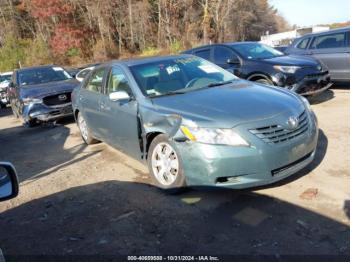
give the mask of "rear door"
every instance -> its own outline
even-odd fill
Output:
[[[140,144],[140,134],[138,118],[137,102],[130,86],[130,82],[123,69],[118,66],[113,66],[109,72],[105,86],[105,91],[100,103],[100,108],[102,113],[101,118],[101,128],[103,131],[104,137],[107,139],[108,143],[130,155],[140,160],[141,153]],[[109,98],[109,94],[113,92],[117,92],[120,91],[124,91],[128,93],[130,97],[130,99],[115,101],[111,101]]]
[[[86,121],[88,126],[93,133],[95,137],[100,139],[105,140],[101,127],[101,120],[100,101],[102,96],[104,79],[105,79],[106,70],[105,66],[97,69],[91,73],[89,79],[85,82],[83,87],[80,91],[79,98],[81,106],[81,111]]]
[[[329,34],[316,36],[313,40],[309,48],[308,54],[319,60],[327,66],[331,74],[332,80],[341,81],[350,80],[350,54],[348,49],[348,45],[347,34],[344,32],[338,32]]]

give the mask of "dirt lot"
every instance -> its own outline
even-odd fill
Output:
[[[316,159],[313,164],[290,179],[272,187],[246,191],[194,189],[177,196],[169,196],[150,185],[147,170],[143,165],[102,143],[88,147],[83,144],[75,124],[70,118],[54,128],[44,127],[25,129],[12,116],[10,110],[0,110],[0,159],[12,162],[17,168],[21,184],[19,197],[11,201],[0,203],[0,246],[5,254],[144,254],[148,255],[163,254],[304,254],[350,254],[350,89],[334,89],[313,100],[313,107],[318,117],[321,131]]]

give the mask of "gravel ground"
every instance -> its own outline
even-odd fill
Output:
[[[58,127],[39,127],[26,130],[11,114],[9,109],[0,111],[0,159],[12,162],[18,170],[20,182],[20,194],[16,199],[0,203],[0,246],[5,255],[74,254],[132,254],[143,255],[170,254],[174,255],[189,254],[331,254],[350,254],[350,109],[350,88],[330,90],[318,97],[312,99],[312,106],[318,117],[321,131],[316,159],[312,165],[286,181],[269,187],[243,191],[202,189],[192,189],[180,195],[168,195],[155,188],[150,184],[146,167],[103,143],[85,147],[73,119],[64,120]]]

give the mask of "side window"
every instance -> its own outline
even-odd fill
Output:
[[[82,71],[76,76],[79,78],[85,78],[91,70],[92,69],[86,69]]]
[[[214,63],[219,64],[226,64],[228,59],[232,59],[232,58],[236,57],[232,51],[228,48],[220,46],[218,46],[214,48]]]
[[[130,96],[132,93],[131,88],[130,88],[128,80],[124,73],[120,68],[114,67],[113,67],[109,75],[107,89],[106,91],[108,95],[109,94],[113,92],[120,91],[124,91],[128,93]]]
[[[297,44],[297,48],[300,49],[306,49],[309,43],[310,39],[311,38],[306,38],[302,40]]]
[[[209,60],[210,60],[210,49],[208,48],[209,49],[204,49],[193,52],[195,53],[193,54],[204,59]]]
[[[333,48],[337,48],[344,47],[345,45],[345,33],[338,33],[336,34],[324,35],[316,37],[313,42],[311,46],[312,49],[316,49]]]
[[[105,72],[105,68],[101,68],[99,69],[98,69],[92,73],[87,83],[85,88],[90,91],[97,92],[102,92],[103,78]]]

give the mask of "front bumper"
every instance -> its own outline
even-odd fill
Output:
[[[41,104],[35,103],[37,104],[33,104],[25,105],[23,108],[23,114],[22,114],[24,122],[37,121],[44,122],[48,122],[57,120],[61,118],[67,117],[73,115],[73,112],[71,103],[63,104],[64,105],[54,106],[50,107],[43,104]]]
[[[324,92],[332,86],[331,79],[329,72],[325,70],[325,72],[311,74],[311,73],[301,77],[291,76],[284,76],[277,79],[277,85],[288,88],[288,89],[293,91],[303,96],[307,96],[314,95]]]
[[[238,189],[248,188],[270,184],[286,178],[294,174],[311,163],[315,156],[318,138],[318,130],[316,120],[313,113],[309,113],[310,123],[308,131],[301,136],[281,144],[268,144],[253,135],[246,136],[252,146],[248,147],[236,147],[220,145],[211,145],[189,142],[177,142],[177,147],[182,157],[185,177],[189,186],[211,186]],[[246,126],[242,126],[241,130],[246,129]]]

